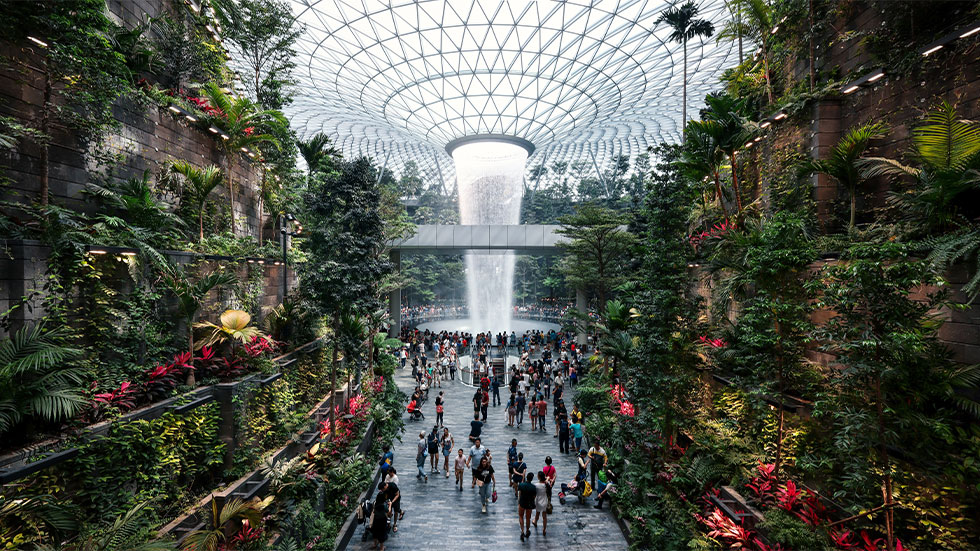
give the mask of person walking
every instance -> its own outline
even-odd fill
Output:
[[[387,499],[390,504],[392,532],[398,532],[397,523],[404,515],[404,511],[401,510],[400,503],[400,492],[396,482],[386,481],[384,490],[386,494]]]
[[[546,426],[547,408],[547,402],[543,396],[539,395],[539,398],[536,405],[537,409],[539,429],[542,432],[547,432]]]
[[[547,526],[548,508],[550,505],[550,498],[549,496],[547,478],[544,472],[538,472],[538,481],[534,484],[536,492],[535,495],[535,514],[533,524],[536,528],[540,517],[543,519],[542,536],[546,536]]]
[[[550,456],[545,457],[545,466],[541,469],[546,478],[547,490],[547,494],[549,502],[550,503],[552,496],[552,489],[556,481],[557,475],[557,471]]]
[[[480,463],[486,454],[487,450],[482,445],[480,438],[476,438],[473,446],[469,449],[466,465],[472,469],[472,475],[471,488],[476,487],[476,472],[479,467]]]
[[[511,485],[514,489],[516,497],[517,495],[519,484],[524,480],[527,474],[527,465],[522,458],[524,458],[523,453],[518,453],[517,457],[513,464],[511,469],[512,477]]]
[[[474,414],[474,419],[471,423],[471,431],[469,435],[469,440],[474,442],[479,439],[482,431],[483,423],[479,419],[479,413]]]
[[[418,470],[417,479],[424,478],[427,483],[427,475],[424,470],[425,460],[427,453],[427,445],[424,431],[419,433],[419,439],[417,443],[417,458],[416,456]]]
[[[445,406],[444,391],[440,391],[435,401],[436,413],[436,421],[438,426],[443,426],[444,408]]]
[[[491,380],[491,387],[493,403],[492,405],[495,407],[501,404],[500,391],[500,382],[497,376],[495,374]]]
[[[508,426],[513,427],[515,422],[516,412],[516,396],[512,393],[508,401],[507,408]]]
[[[588,454],[590,461],[590,481],[593,487],[596,487],[596,475],[604,468],[607,461],[607,456],[605,451],[602,447],[600,441],[596,438],[594,445],[589,449]]]
[[[461,448],[458,449],[458,454],[454,461],[454,466],[456,479],[455,484],[458,485],[460,491],[463,491],[464,472],[467,464],[467,459],[464,455],[464,450]]]
[[[531,397],[527,406],[528,412],[531,422],[531,430],[536,431],[537,429],[538,411],[536,398]]]
[[[512,439],[511,445],[508,449],[507,453],[508,479],[509,485],[513,485],[513,468],[517,461],[518,455],[517,439]]]
[[[490,463],[489,457],[483,456],[479,465],[475,471],[475,476],[476,483],[480,486],[479,493],[483,513],[487,513],[487,507],[490,500],[491,492],[495,486],[494,469]]]
[[[524,412],[526,408],[527,403],[523,393],[519,391],[517,396],[516,403],[517,423],[518,427],[522,424],[523,420]]]
[[[449,429],[444,427],[443,429],[443,433],[440,438],[440,442],[443,456],[444,456],[444,461],[445,477],[449,478],[449,458],[451,451],[455,444],[454,439]]]
[[[533,482],[534,478],[534,474],[528,474],[524,480],[518,484],[517,492],[518,498],[518,511],[519,523],[521,531],[521,542],[525,541],[525,539],[530,537],[531,517],[531,512],[535,509],[536,494],[537,490]]]

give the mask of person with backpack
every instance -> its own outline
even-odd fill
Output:
[[[382,476],[387,475],[388,471],[392,466],[394,456],[390,449],[390,444],[384,444],[382,449],[383,453],[381,458],[379,462],[379,466],[381,471]]]
[[[602,447],[600,441],[596,438],[594,445],[589,449],[588,454],[590,461],[590,482],[594,488],[596,485],[596,475],[604,468],[608,458],[605,451]]]
[[[369,523],[374,542],[372,548],[378,548],[380,545],[380,551],[384,551],[388,533],[388,519],[392,514],[390,502],[387,500],[386,483],[382,483],[379,488],[373,507]]]

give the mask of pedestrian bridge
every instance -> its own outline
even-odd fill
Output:
[[[405,254],[431,254],[456,255],[470,251],[482,254],[505,254],[509,252],[541,255],[558,254],[558,244],[567,240],[556,232],[562,227],[558,225],[417,225],[415,234],[410,237],[391,242],[391,249]]]

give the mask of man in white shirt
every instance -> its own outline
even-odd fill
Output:
[[[471,468],[471,473],[472,477],[471,488],[475,486],[476,479],[475,472],[486,452],[486,448],[482,446],[481,438],[476,438],[467,455],[468,455],[466,465]]]

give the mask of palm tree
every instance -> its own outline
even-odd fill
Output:
[[[240,154],[248,151],[251,147],[266,144],[271,144],[276,147],[280,147],[279,141],[270,133],[256,133],[257,130],[288,124],[281,112],[273,110],[262,110],[248,98],[231,96],[220,89],[213,81],[202,88],[202,93],[212,108],[216,109],[221,113],[209,117],[209,121],[223,134],[219,143],[226,155],[228,163],[228,188],[231,213],[232,233],[237,236],[234,187],[234,171],[236,162]],[[262,206],[260,204],[259,217],[261,219]]]
[[[733,188],[736,204],[736,216],[741,212],[742,208],[738,178],[737,152],[754,136],[758,129],[746,118],[747,104],[747,99],[737,99],[729,95],[707,95],[706,100],[709,109],[704,118],[716,122],[721,126],[718,143],[719,149],[730,159],[731,167]]]
[[[0,434],[5,433],[25,418],[33,418],[47,422],[56,422],[69,419],[81,410],[87,402],[83,395],[85,371],[66,364],[82,355],[82,351],[63,344],[68,332],[64,326],[46,332],[43,323],[33,326],[20,329],[9,338],[0,340]]]
[[[859,161],[866,150],[871,140],[883,138],[888,131],[887,126],[882,123],[868,123],[853,128],[837,142],[827,159],[809,161],[805,168],[811,172],[819,172],[829,176],[848,191],[850,200],[850,211],[848,227],[850,231],[854,230],[856,218],[856,203],[858,188],[865,180],[862,175]]]
[[[203,240],[204,236],[203,227],[203,221],[205,206],[208,197],[215,188],[222,183],[224,176],[220,168],[212,164],[202,169],[198,169],[185,161],[174,161],[170,168],[172,172],[184,176],[188,185],[184,189],[188,201],[194,208],[198,215],[199,227],[199,241]]]
[[[706,121],[689,121],[683,146],[677,165],[684,174],[693,181],[701,181],[707,179],[713,180],[715,188],[715,194],[718,200],[725,219],[730,219],[720,181],[720,171],[725,159],[725,155],[720,146],[724,130],[721,124],[716,121],[708,120]]]
[[[699,9],[693,1],[687,1],[679,7],[673,6],[662,12],[656,23],[666,22],[673,30],[668,39],[683,45],[683,80],[682,113],[682,128],[686,129],[687,118],[686,114],[687,108],[687,45],[689,40],[695,37],[710,37],[714,31],[714,26],[709,20],[697,19]]]
[[[912,131],[912,158],[921,166],[915,167],[904,165],[895,160],[880,158],[871,158],[861,161],[864,177],[886,176],[914,178],[917,182],[916,187],[905,194],[895,194],[892,198],[913,221],[924,223],[925,229],[947,231],[966,222],[961,212],[963,194],[980,188],[980,125],[975,121],[960,119],[954,107],[944,101],[926,116],[923,123]]]
[[[762,57],[764,75],[768,100],[771,105],[774,101],[769,59],[770,52],[769,41],[774,29],[772,7],[764,0],[744,0],[745,2],[743,14],[744,18],[743,22],[745,35],[752,39],[759,46]]]
[[[205,275],[192,284],[188,278],[185,272],[173,266],[168,265],[164,270],[165,280],[178,301],[178,310],[187,327],[188,339],[188,351],[191,356],[188,364],[192,364],[194,351],[194,321],[201,307],[203,300],[212,289],[219,286],[234,284],[237,280],[237,276],[230,272],[212,272]],[[194,369],[188,370],[187,385],[194,386],[195,382]]]
[[[743,21],[743,17],[745,0],[725,0],[725,5],[732,18],[726,21],[716,37],[716,41],[719,42],[723,39],[737,42],[739,61],[740,66],[744,62],[743,45],[743,38],[748,32],[747,27]]]
[[[340,151],[331,145],[331,139],[325,134],[321,132],[314,135],[308,140],[298,142],[297,146],[301,155],[304,159],[307,165],[308,176],[311,176],[313,172],[324,169],[323,162],[342,157]]]

